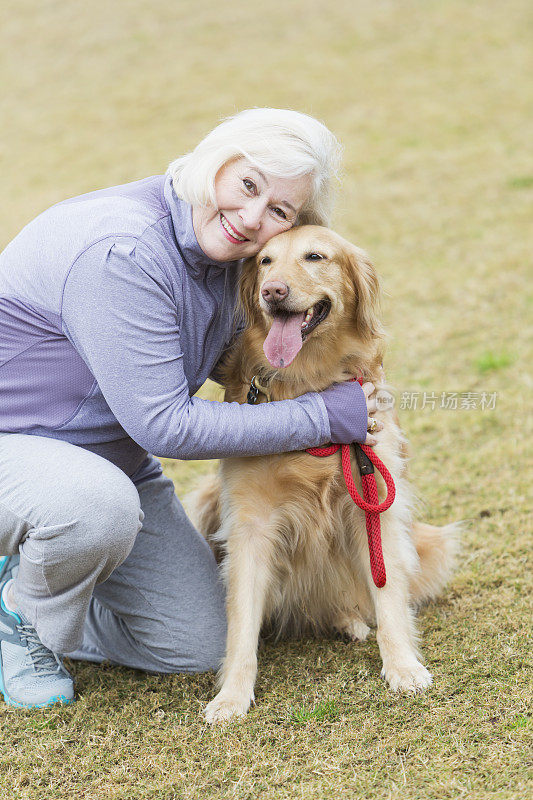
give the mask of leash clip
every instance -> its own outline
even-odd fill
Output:
[[[361,476],[366,475],[372,474],[375,472],[373,463],[358,444],[355,444],[354,449],[359,471]]]

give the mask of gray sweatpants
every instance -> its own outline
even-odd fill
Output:
[[[34,625],[42,642],[53,651],[96,662],[108,659],[115,663],[156,672],[202,671],[217,668],[224,653],[226,627],[223,589],[209,547],[185,515],[170,479],[161,476],[136,486],[120,469],[98,455],[71,444],[51,438],[0,432],[0,555],[20,554],[20,567],[14,586],[18,606]]]

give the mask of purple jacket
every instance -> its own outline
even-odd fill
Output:
[[[0,255],[0,431],[18,432],[61,439],[91,450],[116,464],[137,483],[159,473],[159,463],[147,454],[178,459],[199,459],[275,453],[318,446],[330,440],[330,428],[324,400],[312,392],[296,399],[255,406],[209,401],[192,396],[204,383],[235,333],[234,313],[240,262],[212,262],[201,250],[193,230],[191,206],[176,196],[168,174],[98,191],[57,204],[28,224]]]

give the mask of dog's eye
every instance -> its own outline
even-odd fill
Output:
[[[272,259],[270,257],[266,256],[262,258],[260,262],[260,265],[267,265],[272,263]]]
[[[323,255],[313,252],[311,253],[307,253],[305,256],[305,260],[312,261],[322,260],[324,257]]]

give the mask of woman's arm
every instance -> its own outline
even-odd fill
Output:
[[[65,283],[62,305],[63,329],[94,375],[111,410],[125,431],[142,447],[157,456],[184,459],[216,458],[237,455],[254,455],[298,450],[326,443],[330,438],[328,415],[323,401],[317,393],[310,393],[296,399],[255,406],[210,401],[190,396],[183,365],[178,315],[171,281],[148,248],[134,239],[122,237],[97,243],[79,257],[72,267]]]
[[[240,336],[246,328],[244,317],[237,319],[234,325],[235,328],[230,341],[227,345],[222,354],[213,368],[209,376],[209,379],[215,381],[220,385],[224,386],[223,373],[223,368],[226,363],[230,353]]]

